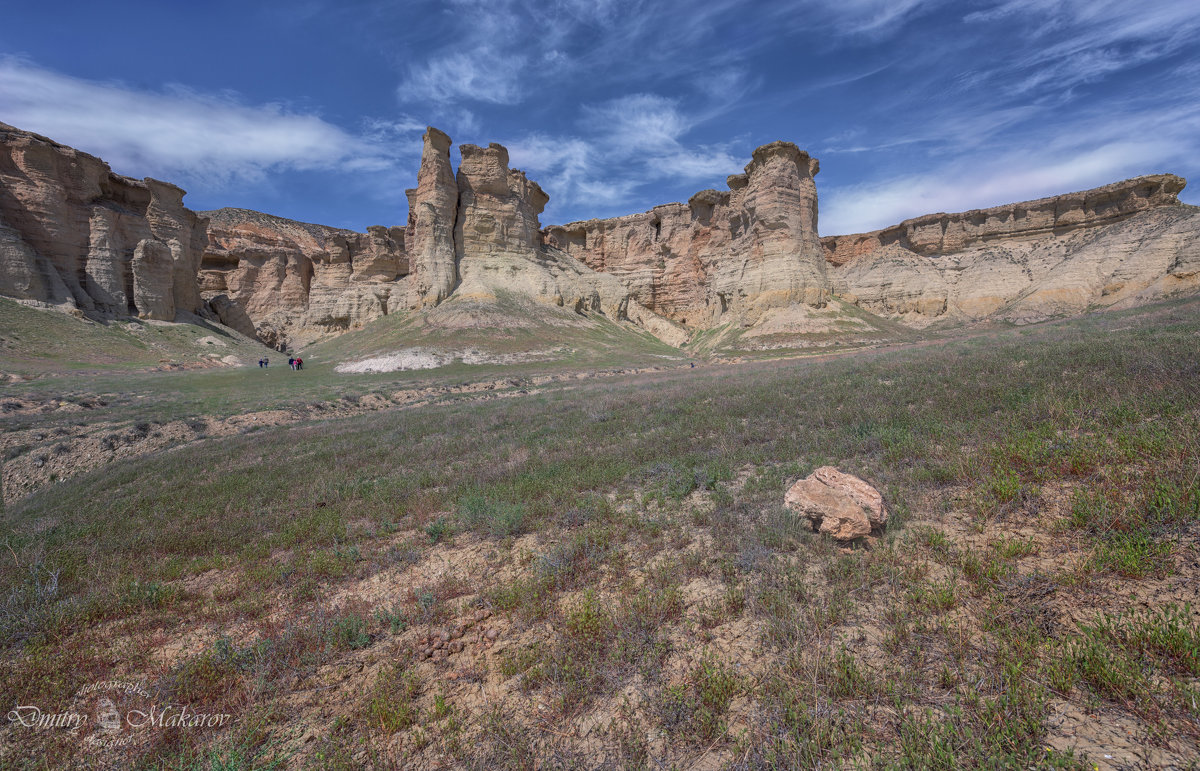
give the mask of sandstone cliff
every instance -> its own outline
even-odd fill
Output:
[[[914,327],[940,320],[975,320],[988,316],[1024,322],[1081,312],[1090,308],[1143,302],[1200,287],[1200,210],[1177,202],[1186,181],[1171,174],[1135,178],[1087,191],[962,213],[926,215],[876,232],[823,238],[834,293],[875,314],[898,318]]]
[[[416,308],[435,305],[448,297],[458,282],[456,265],[457,257],[454,239],[455,221],[458,211],[458,188],[449,153],[451,141],[447,134],[429,126],[423,137],[423,148],[417,187],[406,191],[409,204],[407,236],[412,268],[408,306]]]
[[[1177,202],[1185,181],[1171,174],[1143,177],[1083,192],[956,214],[928,214],[876,232],[819,239],[815,159],[789,142],[776,142],[757,148],[744,173],[730,176],[726,191],[707,190],[641,214],[540,228],[539,217],[549,199],[538,184],[513,168],[502,145],[462,145],[457,173],[450,159],[451,138],[434,128],[426,130],[416,188],[410,189],[407,227],[372,227],[362,234],[233,208],[196,214],[182,206],[183,190],[162,181],[121,177],[100,159],[0,123],[0,293],[102,318],[131,315],[172,321],[181,313],[199,313],[273,345],[300,344],[399,312],[416,312],[431,328],[493,327],[509,317],[552,309],[553,324],[573,324],[592,313],[634,324],[677,346],[698,330],[722,327],[705,345],[730,334],[746,347],[807,345],[851,338],[863,341],[904,331],[880,316],[915,326],[993,317],[1025,322],[1100,307],[1129,305],[1200,288],[1200,210]]]
[[[397,311],[426,313],[431,324],[494,326],[501,315],[497,294],[507,293],[573,311],[558,322],[594,313],[633,323],[677,344],[687,338],[683,330],[629,301],[629,293],[615,277],[597,273],[566,254],[543,243],[538,217],[549,197],[520,171],[509,169],[507,149],[495,143],[486,148],[463,144],[457,174],[450,161],[450,137],[431,127],[425,132],[417,187],[407,190],[410,208],[407,229],[374,227],[365,234],[297,222],[236,208],[208,212],[210,237],[200,273],[200,288],[213,307],[234,326],[238,309],[244,309],[261,339],[275,345],[301,345],[323,335],[344,331]]]
[[[629,292],[613,277],[597,273],[556,249],[543,244],[538,217],[549,199],[537,183],[527,178],[523,171],[508,169],[508,151],[495,142],[484,149],[470,144],[461,146],[462,162],[458,171],[459,208],[454,231],[455,253],[461,283],[452,298],[494,301],[497,290],[528,295],[579,313],[599,312],[615,320],[647,321],[637,314],[633,320],[628,315]]]
[[[801,305],[820,309],[829,298],[825,261],[817,233],[817,193],[813,178],[819,169],[818,161],[788,142],[775,142],[756,149],[744,173],[728,177],[728,191],[705,190],[694,195],[687,204],[674,203],[656,207],[648,212],[611,219],[583,221],[545,229],[546,243],[561,249],[592,268],[617,277],[643,307],[691,328],[705,328],[732,320],[748,325],[761,321],[769,310]]]
[[[407,306],[409,261],[404,251],[404,229],[373,226],[364,233],[299,222],[247,210],[227,208],[203,213],[209,220],[209,243],[200,266],[199,289],[226,323],[237,328],[237,311],[217,299],[224,294],[249,318],[260,339],[269,344],[302,343],[333,332],[345,331]]]
[[[114,174],[103,160],[40,136],[0,123],[0,294],[80,311],[98,318],[129,316],[174,321],[178,312],[202,312],[202,303],[195,278],[206,240],[204,221],[182,205],[184,191],[172,185],[148,178],[140,181]]]

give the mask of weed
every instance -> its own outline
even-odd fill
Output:
[[[448,540],[453,534],[453,525],[444,517],[439,517],[426,526],[425,531],[431,543],[435,544],[443,540]]]
[[[370,646],[374,640],[367,630],[367,624],[360,616],[350,615],[336,619],[332,624],[329,631],[329,639],[331,644],[338,648],[349,650],[354,650]]]
[[[498,538],[519,535],[525,531],[528,512],[523,504],[498,501],[492,500],[480,495],[472,495],[460,500],[458,507],[458,517],[468,529]]]

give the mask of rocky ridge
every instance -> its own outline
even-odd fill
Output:
[[[926,215],[872,233],[818,237],[817,160],[790,142],[759,146],[743,173],[728,177],[725,191],[708,190],[640,214],[541,228],[539,217],[549,198],[537,183],[510,166],[505,147],[463,145],[457,171],[450,160],[451,138],[431,126],[425,133],[416,187],[407,191],[410,212],[406,227],[372,227],[364,234],[237,209],[194,213],[182,206],[183,190],[162,181],[117,176],[101,159],[0,123],[0,293],[101,318],[128,316],[169,320],[195,312],[273,345],[300,345],[399,312],[417,312],[430,328],[491,327],[514,312],[553,308],[552,324],[572,323],[593,313],[640,327],[677,346],[701,329],[734,329],[748,347],[777,347],[801,340],[873,335],[880,316],[917,328],[940,320],[967,321],[992,317],[1028,322],[1102,306],[1129,305],[1200,288],[1200,209],[1178,203],[1185,181],[1173,175],[1145,176],[1087,191],[962,213]]]
[[[939,320],[967,321],[991,317],[1024,322],[1083,312],[1089,308],[1131,305],[1200,288],[1200,209],[1179,203],[1177,196],[1187,182],[1176,175],[1164,174],[1136,178],[1081,192],[959,213],[925,215],[876,232],[822,238],[833,291],[840,297],[874,313],[920,327]]]
[[[813,178],[820,168],[816,159],[789,142],[776,142],[757,148],[744,173],[728,177],[726,191],[705,190],[693,195],[687,204],[674,203],[656,207],[649,212],[610,219],[597,219],[546,228],[545,240],[593,269],[616,276],[630,291],[633,299],[648,309],[689,328],[708,328],[732,319],[748,325],[760,321],[769,309],[800,305],[822,308],[830,298],[825,261],[817,233],[817,193]]]

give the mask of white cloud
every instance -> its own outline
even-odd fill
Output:
[[[609,101],[599,105],[587,106],[583,109],[583,122],[591,130],[604,136],[607,144],[625,148],[631,151],[659,150],[677,147],[679,137],[690,128],[686,119],[679,111],[677,101],[652,94],[633,94]]]
[[[821,192],[820,232],[824,235],[866,232],[897,224],[905,219],[937,212],[957,212],[1040,198],[1095,187],[1133,176],[1171,171],[1183,158],[1199,149],[1200,142],[1181,140],[1183,132],[1194,131],[1197,126],[1184,120],[1176,133],[1141,139],[1118,139],[1116,126],[1096,126],[1089,132],[1086,127],[1072,126],[1064,135],[1047,141],[1035,152],[1011,150],[1001,153],[971,154],[920,173],[899,176]]]
[[[1200,32],[1200,6],[1192,0],[1144,0],[1135,4],[1123,0],[1008,0],[988,9],[965,15],[964,23],[981,26],[1000,22],[1021,24],[1024,33],[1021,38],[1028,42],[1023,50],[1018,50],[984,74],[1001,83],[1007,93],[1020,96],[1034,90],[1067,92],[1078,85],[1098,81],[1112,74],[1175,55],[1186,46],[1193,45]]]
[[[522,100],[522,80],[528,58],[518,54],[506,54],[487,47],[472,47],[468,51],[458,51],[441,54],[422,64],[410,68],[408,77],[397,91],[402,101],[427,100],[440,104],[453,104],[462,99],[497,104],[514,104]]]
[[[173,85],[158,91],[137,89],[118,83],[88,81],[52,72],[18,58],[0,58],[0,104],[4,105],[3,119],[20,128],[40,133],[103,158],[120,173],[159,176],[169,179],[181,176],[216,183],[236,177],[255,179],[273,170],[343,169],[353,171],[377,171],[392,166],[396,154],[392,142],[381,141],[380,126],[369,126],[365,136],[356,136],[312,113],[299,113],[279,104],[247,105],[232,94],[208,94]],[[393,125],[390,133],[407,128],[406,122]]]

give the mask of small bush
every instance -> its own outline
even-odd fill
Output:
[[[475,494],[460,501],[458,508],[459,518],[468,529],[499,538],[519,535],[525,531],[527,515],[527,510],[523,504],[494,501]]]
[[[372,637],[367,631],[367,624],[361,617],[352,615],[340,618],[334,621],[329,632],[329,640],[334,647],[347,650],[354,650],[368,647],[372,642]]]
[[[366,705],[366,711],[370,724],[381,732],[391,734],[414,725],[419,715],[415,702],[420,692],[420,682],[416,674],[398,665],[392,665],[382,670],[378,676]]]

